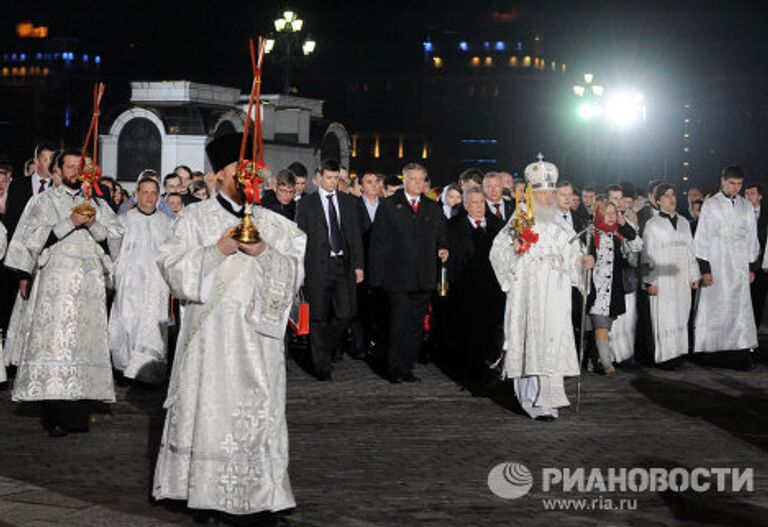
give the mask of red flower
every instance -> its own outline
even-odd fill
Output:
[[[529,228],[525,228],[520,235],[520,239],[524,242],[531,245],[537,243],[539,239],[539,235],[535,232]]]

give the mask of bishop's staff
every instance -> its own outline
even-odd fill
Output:
[[[85,199],[72,209],[73,212],[86,216],[92,217],[96,214],[96,210],[91,203],[92,193],[95,192],[97,196],[103,197],[103,193],[100,188],[99,183],[102,173],[101,169],[98,165],[98,151],[100,106],[106,86],[100,82],[94,85],[93,98],[93,110],[91,122],[84,142],[81,151],[79,166],[79,178]],[[93,139],[92,152],[92,162],[87,164],[86,159],[89,144]]]
[[[249,46],[253,79],[240,151],[236,177],[239,186],[243,189],[246,199],[244,217],[235,230],[233,237],[243,243],[258,243],[262,239],[252,220],[252,205],[261,203],[260,186],[267,177],[269,172],[263,158],[263,135],[261,119],[261,77],[266,43],[263,38],[259,36],[257,52],[254,40],[250,39]],[[253,148],[253,159],[245,159],[252,112],[253,112],[254,129],[252,134]]]
[[[578,355],[579,367],[579,375],[577,379],[577,396],[576,413],[578,413],[580,408],[581,392],[581,383],[582,377],[581,372],[586,342],[586,329],[587,303],[588,297],[592,287],[592,269],[584,268],[585,278],[585,291],[582,297],[579,343]],[[586,254],[589,255],[591,248],[592,234],[595,229],[594,225],[590,223],[587,227],[572,237],[569,243],[572,243],[580,239],[582,235],[586,234]]]

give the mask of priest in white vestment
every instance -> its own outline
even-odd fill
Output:
[[[491,263],[502,289],[507,295],[504,326],[505,330],[504,355],[501,361],[503,378],[514,378],[516,396],[522,407],[531,418],[550,421],[558,416],[558,408],[569,405],[564,386],[564,376],[576,376],[580,373],[571,317],[571,302],[571,286],[584,288],[584,267],[593,267],[594,257],[583,255],[580,243],[572,240],[575,234],[573,229],[556,220],[554,205],[555,190],[558,174],[555,165],[541,161],[528,166],[525,171],[526,180],[533,188],[535,223],[532,229],[538,236],[538,241],[532,244],[527,252],[521,252],[521,245],[509,223],[495,238],[490,254]]]
[[[744,175],[740,167],[732,166],[724,169],[721,179],[721,191],[706,200],[702,208],[694,240],[694,254],[699,261],[702,277],[702,288],[695,320],[695,352],[750,351],[758,347],[756,326],[751,301],[750,284],[755,278],[750,266],[758,264],[759,248],[755,215],[752,205],[739,193],[743,185]],[[751,358],[743,353],[738,363],[746,368],[751,364]]]
[[[27,307],[27,321],[12,396],[14,401],[45,401],[44,416],[50,435],[58,437],[73,431],[87,431],[89,421],[86,400],[113,402],[115,398],[108,345],[106,299],[106,289],[111,283],[113,260],[118,255],[122,233],[122,226],[105,200],[97,197],[91,201],[97,213],[90,217],[71,210],[84,199],[78,178],[80,155],[78,150],[64,150],[58,162],[62,173],[62,185],[48,190],[32,198],[28,204],[8,248],[5,265],[22,273],[19,290],[22,297],[35,299]]]
[[[124,373],[124,377],[157,384],[165,380],[167,369],[167,330],[169,315],[169,289],[161,274],[156,262],[159,247],[167,238],[173,221],[168,216],[158,210],[159,184],[154,178],[146,177],[138,182],[136,194],[137,206],[121,217],[125,232],[115,271],[115,295],[109,320],[109,344],[114,368]]]
[[[0,221],[0,261],[5,255],[7,244],[7,232],[5,227]],[[0,337],[0,383],[6,382],[7,378],[5,368],[5,361],[3,351],[2,339]]]
[[[691,289],[698,289],[700,277],[699,267],[693,252],[693,240],[688,220],[677,214],[677,202],[674,186],[662,182],[655,190],[655,195],[660,211],[646,223],[643,239],[644,243],[642,258],[644,271],[643,283],[649,294],[651,318],[654,340],[656,364],[678,365],[675,359],[685,356],[689,349],[688,321],[690,316],[691,302]]]
[[[170,237],[160,249],[158,263],[175,297],[182,303],[182,319],[167,399],[167,414],[155,472],[153,497],[187,500],[189,508],[243,515],[294,508],[295,504],[288,476],[288,440],[285,413],[286,380],[284,336],[292,300],[302,281],[306,236],[292,221],[259,206],[253,207],[253,220],[263,240],[256,244],[239,243],[230,236],[241,220],[245,196],[235,181],[242,134],[225,134],[207,145],[207,154],[222,188],[216,198],[187,206],[173,226]]]

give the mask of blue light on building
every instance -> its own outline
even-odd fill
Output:
[[[25,53],[21,53],[20,56],[20,61],[26,61],[26,55]]]
[[[94,63],[98,65],[99,64],[101,63],[101,57],[98,55],[96,55],[94,59]]]
[[[461,41],[459,44],[459,49],[462,51],[468,51],[469,47],[467,42],[465,41]]]
[[[423,44],[424,48],[425,53],[429,53],[433,51],[433,43],[429,41],[425,41]]]
[[[17,56],[14,52],[11,56],[11,60],[14,61],[18,60],[17,59]]]
[[[497,163],[497,159],[484,158],[479,158],[477,159],[463,159],[462,161],[463,163],[476,164],[495,164]]]
[[[518,51],[522,51],[523,47],[523,46],[522,42],[517,42],[516,45],[516,50]]]
[[[82,60],[84,63],[88,63],[89,61],[89,55],[87,54],[83,54],[82,59]]]
[[[482,43],[484,44],[483,45],[484,49],[489,50],[490,50],[490,42],[486,41]]]
[[[495,139],[462,139],[461,142],[465,144],[497,144],[498,141]]]
[[[71,113],[70,115],[71,110],[68,106],[65,110],[65,128],[69,128],[71,124]]]
[[[495,44],[495,50],[499,51],[503,51],[507,48],[506,47],[505,43],[501,41],[497,41]]]
[[[35,56],[36,60],[42,60],[43,56],[44,55],[40,52],[37,52]]]

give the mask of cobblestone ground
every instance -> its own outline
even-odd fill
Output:
[[[290,471],[298,505],[289,518],[293,525],[355,527],[379,526],[614,525],[767,525],[768,517],[768,366],[745,372],[701,367],[688,362],[681,371],[670,372],[653,369],[622,371],[611,378],[588,374],[584,378],[581,411],[563,410],[560,420],[550,423],[534,422],[518,412],[509,383],[491,382],[485,395],[464,387],[434,365],[419,366],[422,383],[391,385],[373,372],[366,363],[347,359],[337,365],[333,383],[318,383],[291,360],[288,366],[288,413],[291,447]],[[148,498],[151,469],[162,419],[162,390],[121,387],[116,405],[97,415],[91,433],[50,440],[41,430],[35,407],[13,404],[8,391],[0,392],[0,525],[102,525],[117,526],[194,525],[184,507],[154,503]],[[714,467],[754,468],[754,492],[668,492],[568,493],[542,490],[540,474],[543,467]],[[496,497],[488,488],[489,469],[508,460],[525,464],[534,475],[534,486],[526,496],[511,501]],[[594,510],[587,511],[546,511],[542,499],[587,497]],[[604,510],[623,498],[637,498],[636,510]],[[569,381],[568,394],[575,394],[575,382]]]

